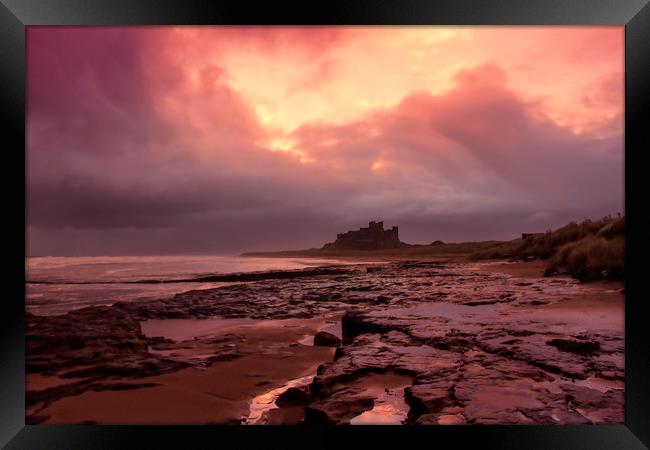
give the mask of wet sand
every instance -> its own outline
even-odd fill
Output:
[[[535,308],[535,314],[540,317],[573,318],[572,323],[583,323],[589,327],[602,326],[612,329],[624,330],[624,306],[625,298],[621,291],[624,285],[621,281],[593,281],[588,283],[579,283],[580,289],[565,295],[558,301]],[[547,265],[546,261],[533,261],[509,262],[498,261],[491,263],[484,263],[479,266],[481,270],[494,273],[504,273],[516,278],[527,278],[532,279],[541,278]],[[560,277],[550,277],[547,279],[566,279],[565,275]]]
[[[404,389],[413,383],[413,376],[396,374],[389,372],[381,374],[373,373],[358,379],[352,382],[350,386],[363,388],[362,393],[370,395],[374,398],[374,403],[372,408],[351,419],[350,423],[353,425],[399,425],[404,424],[407,418],[409,407],[404,400]]]
[[[250,401],[255,396],[282,385],[290,379],[314,374],[321,363],[332,360],[334,349],[296,344],[306,335],[312,335],[332,318],[274,320],[263,323],[230,327],[210,335],[214,337],[226,335],[238,344],[239,350],[244,356],[228,361],[218,361],[205,368],[189,368],[168,374],[121,381],[126,384],[153,383],[157,386],[115,391],[88,391],[76,396],[65,397],[42,409],[32,408],[34,413],[49,416],[48,423],[56,424],[73,423],[122,424],[187,424],[240,423],[243,417],[248,416]],[[42,389],[54,383],[39,375],[28,375],[28,387]]]
[[[515,262],[496,260],[498,261],[485,262],[479,263],[478,267],[484,271],[495,273],[502,273],[510,275],[514,277],[527,278],[533,278],[542,277],[543,274],[548,265],[548,262],[539,260],[527,261],[519,261]]]

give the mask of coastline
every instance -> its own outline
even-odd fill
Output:
[[[185,292],[170,299],[116,304],[111,307],[91,307],[56,317],[28,316],[28,372],[27,377],[28,423],[244,423],[254,399],[274,392],[294,380],[314,377],[308,386],[309,402],[280,409],[272,404],[264,416],[268,423],[355,423],[369,417],[381,423],[383,407],[389,406],[365,380],[371,374],[397,378],[395,390],[406,423],[491,423],[489,417],[497,416],[500,423],[619,423],[622,417],[623,346],[623,297],[620,282],[582,284],[565,276],[543,277],[543,262],[477,261],[408,258],[377,264],[349,264],[338,273],[315,272],[306,277],[268,278],[211,289]],[[196,337],[191,334],[178,340],[144,334],[146,320],[209,321],[213,316],[232,324]],[[329,321],[341,324],[345,344],[336,348],[305,345]],[[74,332],[90,339],[92,348],[77,350],[68,346],[70,323],[85,325]],[[435,407],[439,386],[452,382],[464,406],[451,397]],[[47,360],[43,351],[32,345],[45,339],[61,356]],[[563,394],[568,391],[583,412],[565,412]],[[543,402],[556,416],[539,416],[535,411]],[[503,369],[518,382],[500,387],[504,379]],[[598,350],[592,354],[573,342],[586,342]],[[450,377],[459,370],[466,374],[468,384]],[[472,389],[473,384],[492,391],[487,397]],[[603,385],[607,396],[599,400],[593,396]],[[113,356],[100,362],[94,354],[99,351]],[[510,340],[501,337],[504,327],[512,327]],[[527,391],[538,400],[516,400]],[[496,399],[507,398],[505,411]],[[471,374],[474,366],[483,366],[482,372]],[[582,383],[577,393],[574,382]]]
[[[316,248],[300,250],[271,251],[267,252],[255,251],[243,253],[239,256],[246,257],[289,258],[317,258],[339,260],[361,261],[365,260],[370,261],[380,260],[387,261],[396,261],[412,259],[432,258],[448,260],[457,260],[462,261],[469,260],[472,253],[476,251],[484,250],[500,243],[499,241],[485,241],[484,242],[450,243],[435,245],[413,245],[403,248],[396,248],[369,250],[350,250],[322,249]]]

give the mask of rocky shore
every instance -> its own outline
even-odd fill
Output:
[[[131,423],[125,415],[114,417],[100,410],[105,404],[119,410],[129,398],[156,398],[161,404],[190,389],[199,399],[143,420],[147,422],[242,423],[249,414],[253,397],[268,395],[265,423],[355,423],[364,414],[391,423],[420,424],[559,424],[624,423],[624,365],[623,298],[621,283],[581,283],[566,276],[542,277],[543,267],[530,274],[512,270],[518,264],[432,261],[403,261],[372,265],[362,264],[301,271],[296,276],[277,272],[240,277],[240,284],[182,293],[169,298],[85,308],[58,316],[27,316],[27,423]],[[219,318],[218,327],[189,338],[177,339],[145,334],[143,324],[177,321],[188,328]],[[308,382],[276,391],[291,379],[311,378]],[[322,328],[331,321],[340,324],[342,336]],[[232,378],[217,385],[224,373],[232,373]],[[187,412],[195,406],[202,411]]]

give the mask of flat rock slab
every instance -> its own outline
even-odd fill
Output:
[[[272,273],[238,277],[241,284],[182,293],[169,298],[82,309],[59,316],[27,316],[27,373],[73,381],[28,394],[27,402],[48,402],[90,391],[114,377],[137,378],[176,371],[189,365],[208,348],[213,352],[204,364],[238,356],[237,339],[209,340],[201,337],[181,342],[142,334],[141,321],[153,319],[249,319],[262,320],[319,317],[342,313],[343,340],[326,332],[316,334],[314,342],[338,347],[333,361],[320,366],[310,388],[310,398],[304,396],[306,423],[346,423],[374,407],[376,397],[350,385],[370,374],[394,373],[412,376],[412,384],[403,389],[404,400],[409,406],[407,422],[422,424],[505,423],[532,424],[623,423],[624,340],[621,291],[585,285],[569,278],[525,278],[482,269],[480,264],[410,261],[380,265],[335,267],[290,273]],[[582,301],[576,308],[571,299]]]

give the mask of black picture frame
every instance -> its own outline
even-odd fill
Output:
[[[647,0],[575,0],[571,1],[477,0],[371,0],[289,3],[237,1],[164,0],[0,0],[0,101],[4,134],[4,163],[5,233],[5,285],[10,287],[1,300],[0,379],[0,444],[9,449],[155,448],[207,446],[247,448],[257,445],[307,448],[348,444],[354,438],[362,437],[362,446],[422,445],[441,448],[468,444],[488,448],[636,449],[650,447],[650,364],[649,339],[643,282],[643,252],[648,250],[648,226],[642,227],[644,177],[642,159],[650,141],[647,113],[650,107],[650,6]],[[291,427],[173,426],[151,426],[25,425],[24,323],[25,279],[25,43],[26,25],[141,25],[146,24],[296,24],[497,25],[625,25],[625,155],[626,263],[625,346],[626,376],[625,425],[539,426],[354,427]]]

